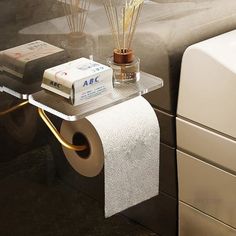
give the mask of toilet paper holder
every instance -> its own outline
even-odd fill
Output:
[[[78,106],[74,106],[68,103],[61,97],[50,92],[47,92],[43,90],[29,96],[29,102],[33,105],[38,106],[38,112],[41,118],[62,146],[74,151],[83,151],[89,148],[85,145],[74,145],[66,141],[61,135],[54,125],[45,112],[46,111],[64,120],[71,121],[75,121],[83,118],[94,113],[102,110],[125,101],[138,96],[142,95],[160,88],[163,86],[163,80],[155,76],[148,74],[142,71],[140,80],[134,83],[126,84],[115,87],[112,94],[101,97],[94,102],[89,102]]]
[[[5,115],[21,108],[28,104],[38,107],[38,114],[55,137],[63,146],[71,150],[76,151],[83,151],[89,148],[85,145],[74,145],[65,140],[54,125],[45,112],[46,111],[64,120],[71,121],[75,121],[97,112],[115,105],[138,96],[151,92],[162,87],[163,87],[163,80],[157,77],[144,72],[141,72],[140,80],[134,83],[129,83],[115,87],[112,93],[92,102],[89,102],[78,106],[74,106],[70,104],[63,98],[50,92],[43,90],[39,90],[40,86],[37,85],[34,89],[28,87],[27,91],[23,88],[16,84],[10,89],[3,89],[3,91],[13,96],[21,99],[25,99],[24,101],[4,111],[0,112],[0,116]],[[21,93],[24,92],[26,91],[28,93]]]

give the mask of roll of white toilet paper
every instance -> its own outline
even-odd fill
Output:
[[[138,97],[130,100],[89,116],[84,119],[74,122],[63,121],[61,128],[61,133],[66,140],[73,143],[77,143],[76,138],[86,138],[91,149],[87,152],[76,152],[63,148],[64,154],[73,168],[80,174],[88,177],[92,177],[98,175],[104,167],[105,191],[105,216],[108,217],[139,203],[157,195],[159,188],[159,157],[160,135],[158,121],[154,111],[149,103],[143,97]]]

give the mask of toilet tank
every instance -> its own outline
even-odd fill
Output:
[[[187,48],[183,56],[181,74],[177,112],[178,116],[197,123],[214,130],[232,137],[236,138],[236,30],[230,32],[193,45]]]

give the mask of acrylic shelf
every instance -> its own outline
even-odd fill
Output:
[[[32,84],[26,84],[21,82],[17,79],[12,78],[4,74],[1,74],[0,77],[0,92],[4,92],[11,95],[15,97],[23,100],[27,100],[30,94],[40,91],[42,89],[41,86],[41,82],[36,82]]]
[[[117,86],[114,88],[112,93],[99,98],[98,100],[92,101],[78,106],[74,106],[68,103],[66,99],[48,91],[42,90],[33,94],[29,96],[29,103],[50,113],[64,120],[71,121],[75,121],[83,118],[94,113],[110,107],[140,95],[142,95],[160,88],[164,85],[162,79],[144,72],[141,72],[141,77],[139,81],[135,83],[131,83]]]

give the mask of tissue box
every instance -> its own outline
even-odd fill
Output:
[[[80,58],[78,59],[58,66],[45,70],[43,77],[43,81],[41,87],[45,89],[55,93],[67,99],[74,106],[83,104],[83,103],[91,101],[107,94],[111,92],[113,88],[112,79],[112,69],[109,67],[88,59],[84,58]]]
[[[9,77],[12,77],[20,80],[21,82],[29,84],[30,83],[34,83],[39,80],[41,80],[44,70],[51,67],[62,63],[65,61],[66,55],[64,50],[39,40],[12,48],[5,50],[0,53],[0,62],[1,66],[0,67],[2,72],[8,74]]]

